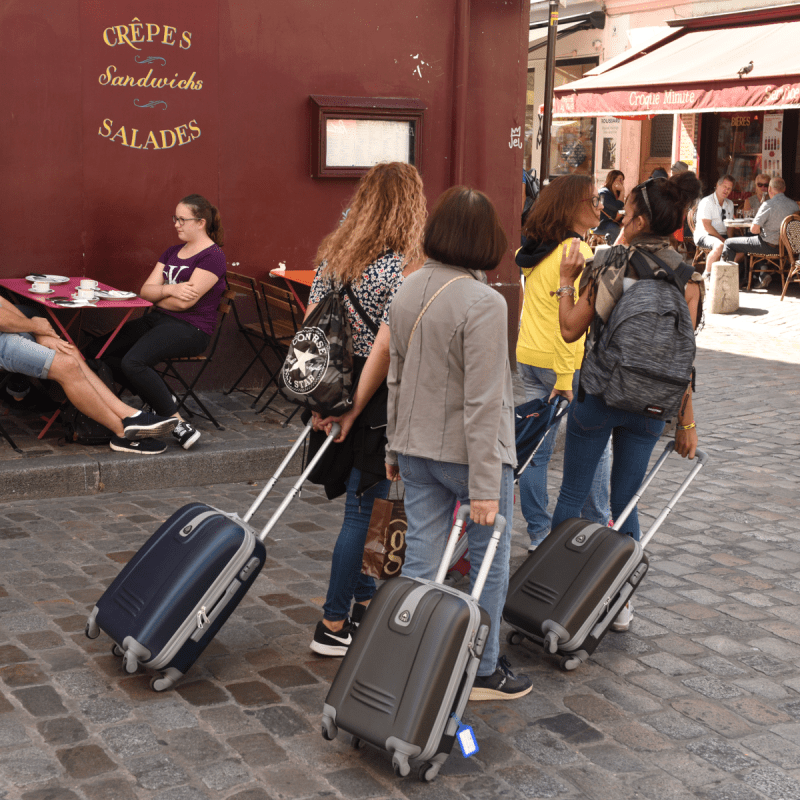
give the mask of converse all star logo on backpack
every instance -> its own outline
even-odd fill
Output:
[[[323,331],[316,327],[303,329],[297,333],[292,342],[292,348],[283,365],[282,376],[286,387],[299,394],[307,394],[314,391],[320,383],[328,367],[330,359],[330,345]]]

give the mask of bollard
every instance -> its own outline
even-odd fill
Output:
[[[739,273],[738,266],[735,262],[719,261],[712,266],[707,302],[709,313],[716,314],[731,313],[739,310]]]

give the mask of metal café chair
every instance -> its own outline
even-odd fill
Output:
[[[706,266],[706,256],[711,252],[710,248],[703,247],[695,243],[695,251],[691,266],[697,270]],[[697,205],[689,210],[687,216],[687,220],[693,239],[696,223]]]
[[[774,254],[763,254],[751,253],[747,255],[748,261],[748,276],[747,291],[751,289],[753,277],[756,265],[759,265],[759,270],[762,274],[778,274],[785,286],[786,277],[783,268],[784,258],[784,230],[788,221],[792,218],[792,214],[783,220],[781,224],[779,246],[779,252]]]
[[[172,379],[180,385],[180,389],[175,389],[177,399],[178,411],[184,409],[189,417],[199,416],[209,421],[219,430],[224,429],[206,406],[200,399],[195,391],[195,387],[207,367],[211,364],[218,345],[222,330],[224,321],[231,309],[235,293],[232,289],[226,289],[221,296],[217,312],[217,326],[209,348],[201,355],[167,359],[154,369],[166,380]],[[180,369],[183,366],[199,367],[191,377],[182,375]],[[187,401],[191,398],[200,409],[192,411],[188,406]]]
[[[18,447],[1,422],[0,425],[0,434],[16,452],[23,453],[22,449]],[[3,392],[8,381],[12,373],[4,372],[0,372],[0,392]],[[7,410],[5,413],[9,413]]]
[[[253,350],[254,355],[244,370],[224,394],[230,394],[237,391],[255,398],[256,394],[248,388],[240,388],[241,383],[256,363],[260,362],[271,380],[274,375],[274,371],[264,359],[264,353],[271,349],[271,337],[266,325],[265,313],[262,309],[263,298],[259,292],[256,280],[249,276],[227,270],[226,277],[229,289],[236,293],[232,303],[233,318],[239,331]],[[246,322],[240,317],[239,301],[249,306],[251,302],[256,311],[257,321],[253,322]]]

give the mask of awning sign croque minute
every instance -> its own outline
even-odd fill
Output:
[[[142,22],[135,16],[131,22],[107,27],[102,32],[102,45],[114,49],[114,54],[132,55],[136,71],[111,63],[97,76],[98,84],[111,91],[128,93],[133,106],[138,109],[167,109],[174,92],[202,92],[203,82],[194,70],[184,75],[167,69],[167,57],[192,48],[192,31],[182,31],[179,35],[177,27],[161,23]],[[98,135],[114,143],[137,150],[161,150],[189,144],[202,135],[196,119],[167,128],[146,130],[145,126],[135,127],[129,121],[123,124],[110,118],[104,118],[98,130]]]

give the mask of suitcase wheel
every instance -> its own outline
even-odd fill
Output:
[[[360,738],[353,736],[351,741],[351,745],[353,749],[358,750],[362,748],[363,744],[362,740]]]
[[[135,653],[129,650],[125,652],[124,659],[124,668],[127,673],[131,674],[135,673],[138,669],[138,660]]]
[[[85,633],[86,637],[90,639],[94,639],[98,637],[100,633],[100,629],[94,619],[90,619],[86,624],[85,629]]]
[[[392,764],[395,774],[400,777],[405,777],[409,775],[411,769],[406,756],[402,754],[395,753],[392,760]]]
[[[159,692],[163,691],[171,687],[174,682],[162,676],[160,677],[153,677],[150,682],[150,686],[154,691]]]
[[[562,670],[567,671],[571,671],[576,669],[582,662],[581,658],[574,656],[564,656],[561,660],[560,665]]]
[[[338,729],[332,719],[325,714],[322,719],[322,735],[325,740],[330,741],[334,740],[338,733]]]
[[[514,645],[519,645],[523,641],[524,637],[517,630],[512,630],[508,632],[506,639],[509,644]]]
[[[125,652],[120,646],[114,643],[111,648],[112,655],[119,657],[124,657]]]
[[[431,763],[428,762],[421,765],[418,774],[419,780],[425,782],[432,782],[438,774],[440,766],[439,764]]]

